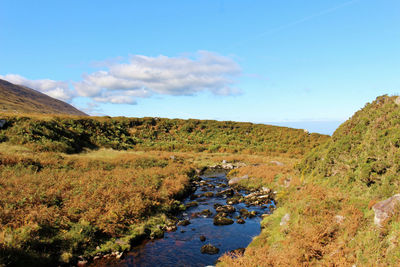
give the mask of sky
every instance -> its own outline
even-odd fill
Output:
[[[288,0],[284,1],[262,0],[212,0],[190,1],[184,0],[112,1],[104,0],[88,1],[0,0],[0,79],[27,86],[69,103],[91,115],[142,117],[188,118],[242,121],[280,125],[307,129],[312,132],[332,134],[336,127],[367,103],[384,94],[400,94],[400,0]]]

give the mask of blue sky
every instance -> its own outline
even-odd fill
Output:
[[[237,1],[233,0],[169,1],[41,1],[0,0],[0,78],[28,86],[68,102],[92,115],[105,114],[112,116],[190,118],[245,121],[286,125],[330,134],[335,127],[377,96],[384,94],[399,94],[400,87],[400,0],[337,0]]]

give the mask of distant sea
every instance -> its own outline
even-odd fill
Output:
[[[286,122],[265,122],[265,124],[295,128],[308,130],[311,133],[318,133],[323,134],[332,135],[335,130],[344,122],[344,120],[342,121],[308,121]]]

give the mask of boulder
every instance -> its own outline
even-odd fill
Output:
[[[211,254],[209,255],[218,254],[219,252],[219,248],[216,247],[210,244],[206,244],[201,247],[201,253],[204,254]]]
[[[288,221],[289,223],[290,218],[290,214],[288,213],[286,213],[282,218],[280,224],[280,226],[284,226],[287,225]]]
[[[271,164],[274,164],[278,166],[284,166],[284,163],[277,161],[273,160],[275,161],[270,161]]]
[[[237,218],[237,223],[240,224],[244,224],[245,222],[246,221],[241,218],[239,218],[238,220]]]
[[[234,185],[240,182],[240,181],[249,179],[249,176],[247,175],[245,175],[241,177],[235,177],[229,180],[228,184],[231,186],[232,185]]]
[[[262,191],[267,194],[271,192],[271,189],[270,189],[266,187],[262,187]]]
[[[213,224],[216,225],[229,225],[234,223],[233,219],[227,218],[218,214],[214,217]]]
[[[216,207],[216,211],[219,212],[232,213],[236,211],[235,207],[231,205],[223,205],[225,206],[220,206]]]
[[[394,101],[396,105],[400,105],[400,96],[397,96]]]
[[[345,219],[345,217],[341,215],[335,215],[334,217],[334,221],[339,224],[343,223],[343,222]]]
[[[381,227],[383,222],[389,218],[393,213],[397,205],[400,205],[400,194],[397,194],[387,199],[377,203],[372,207],[375,213],[374,222],[377,226]]]
[[[2,119],[0,121],[0,129],[3,128],[6,123],[6,120]]]
[[[203,215],[208,217],[212,215],[212,212],[208,209],[206,209],[202,211],[201,210],[200,215]]]
[[[240,214],[242,217],[247,218],[249,215],[249,211],[247,209],[243,208],[239,210]]]

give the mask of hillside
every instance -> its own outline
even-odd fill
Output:
[[[398,241],[400,236],[400,214],[398,208],[380,225],[376,224],[374,209],[375,204],[399,193],[400,181],[398,174],[400,170],[400,114],[399,97],[395,96],[390,97],[385,95],[366,105],[338,128],[329,141],[316,148],[305,157],[298,166],[298,176],[284,185],[273,184],[281,197],[279,208],[262,222],[263,230],[260,236],[253,241],[243,258],[233,259],[225,256],[224,261],[225,266],[283,265],[354,266],[398,266],[400,259],[400,245]]]
[[[369,103],[361,110],[355,113],[349,120],[344,123],[335,131],[330,142],[309,154],[300,166],[304,174],[310,173],[314,176],[329,177],[339,177],[366,189],[370,187],[377,187],[385,185],[385,178],[395,175],[400,169],[400,108],[398,102],[398,97],[380,96],[373,103]],[[390,191],[384,195],[396,192],[398,188],[395,184],[390,184]]]
[[[7,122],[4,130],[0,132],[0,140],[9,142],[13,144],[29,146],[37,151],[51,151],[71,153],[76,153],[86,149],[104,148],[123,149],[158,150],[166,151],[215,152],[276,154],[301,155],[328,139],[328,136],[313,133],[309,134],[299,129],[248,123],[198,120],[165,119],[157,118],[129,118],[91,117],[84,118],[33,116],[28,117],[22,116],[2,116]]]
[[[27,87],[16,85],[0,79],[0,111],[7,113],[33,113],[56,114],[64,114],[85,116],[88,115],[82,112],[70,105],[62,101],[53,98],[49,96]]]
[[[162,237],[167,227],[173,227],[176,223],[175,215],[186,208],[180,201],[193,187],[193,180],[199,178],[194,174],[205,167],[226,161],[234,163],[239,162],[249,166],[260,166],[271,168],[276,174],[283,168],[290,168],[304,153],[328,140],[329,136],[307,133],[302,130],[258,124],[229,122],[148,118],[81,117],[45,115],[6,115],[0,117],[4,123],[0,129],[0,211],[0,266],[64,266],[78,264],[79,256],[90,259],[99,254],[104,255],[117,251],[127,251],[144,238]],[[283,167],[270,162],[278,160]]]

